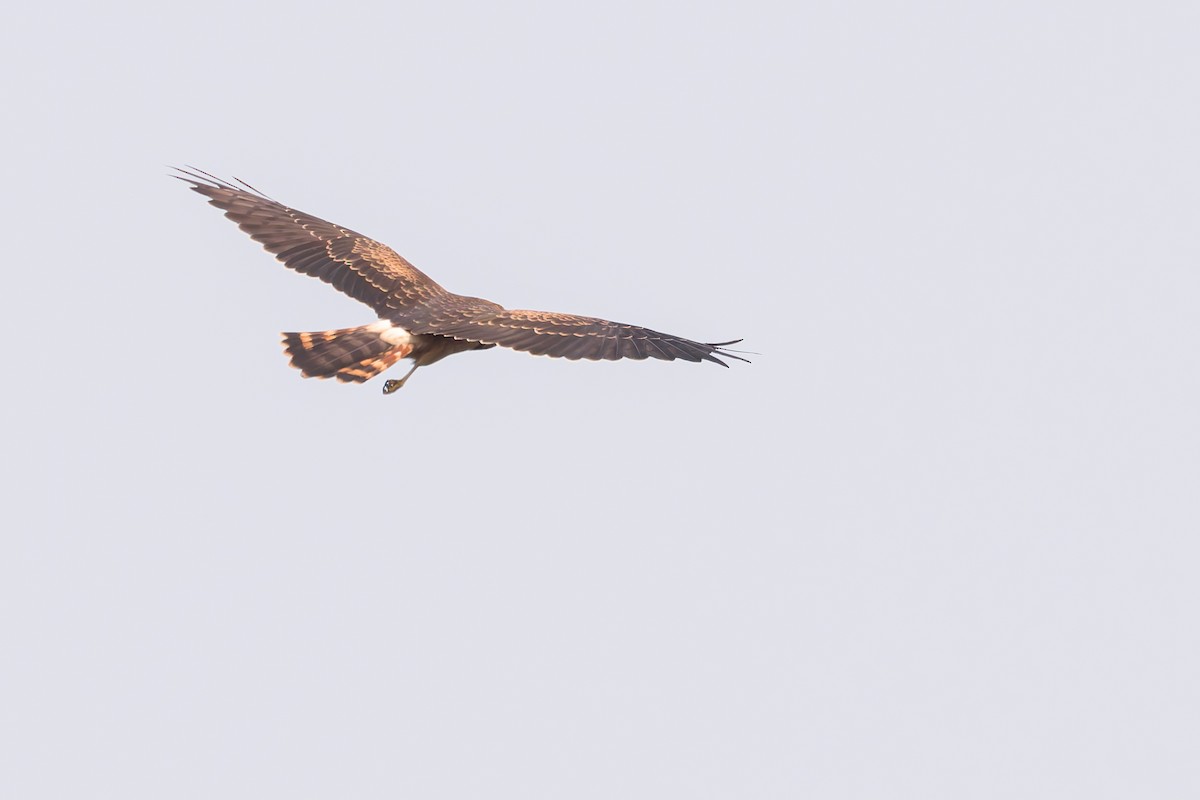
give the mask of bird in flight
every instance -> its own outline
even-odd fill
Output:
[[[429,365],[455,353],[501,346],[533,354],[577,360],[657,359],[711,362],[728,367],[717,355],[748,362],[725,348],[742,340],[702,343],[636,326],[591,317],[551,312],[506,309],[492,301],[450,293],[386,245],[343,227],[284,206],[239,180],[237,186],[191,167],[172,177],[185,181],[287,267],[323,281],[375,310],[379,320],[359,327],[317,332],[283,332],[284,351],[303,376],[362,383],[409,357],[414,363],[403,377],[384,382],[384,395],[400,389],[418,367]]]

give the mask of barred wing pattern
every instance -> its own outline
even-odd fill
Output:
[[[383,318],[405,306],[416,306],[450,294],[388,246],[353,231],[285,206],[258,193],[250,187],[241,188],[202,172],[180,170],[179,178],[191,184],[191,188],[202,195],[286,266],[301,273],[316,277],[351,297],[370,306]]]
[[[640,327],[591,317],[523,310],[502,310],[491,315],[472,319],[456,325],[438,326],[438,333],[472,341],[497,345],[534,354],[571,359],[607,360],[656,358],[663,360],[710,361],[726,366],[715,354],[745,361],[742,357],[723,351],[722,347],[736,342],[701,343]]]
[[[723,349],[739,341],[703,343],[633,325],[618,323],[593,317],[524,310],[507,310],[492,301],[450,293],[386,245],[350,230],[279,204],[246,185],[242,188],[197,170],[179,170],[177,177],[186,182],[289,268],[318,278],[375,310],[378,315],[415,334],[426,334],[572,360],[660,359],[665,360],[708,361],[727,366],[717,355],[744,361],[748,360]]]

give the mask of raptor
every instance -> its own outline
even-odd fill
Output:
[[[728,367],[721,357],[748,361],[725,348],[742,340],[703,343],[637,326],[592,317],[550,312],[507,309],[489,300],[450,293],[386,245],[348,229],[282,205],[240,180],[235,184],[190,167],[173,176],[184,180],[287,267],[321,280],[375,310],[378,320],[359,327],[315,332],[284,332],[283,345],[292,365],[305,376],[363,383],[408,357],[413,365],[402,377],[385,381],[382,392],[390,394],[403,386],[415,370],[456,353],[500,346],[533,354],[576,360],[656,359],[714,363]]]

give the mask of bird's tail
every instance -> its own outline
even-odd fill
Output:
[[[318,332],[286,332],[282,334],[284,348],[292,366],[300,369],[305,377],[329,378],[334,377],[339,381],[361,383],[384,371],[412,352],[414,346],[408,333],[384,320],[364,326]]]

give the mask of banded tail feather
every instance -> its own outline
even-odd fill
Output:
[[[364,326],[316,332],[286,332],[282,334],[285,352],[290,358],[290,365],[299,369],[304,377],[328,378],[335,377],[338,381],[362,383],[394,365],[412,352],[414,345],[408,333],[384,320]]]

